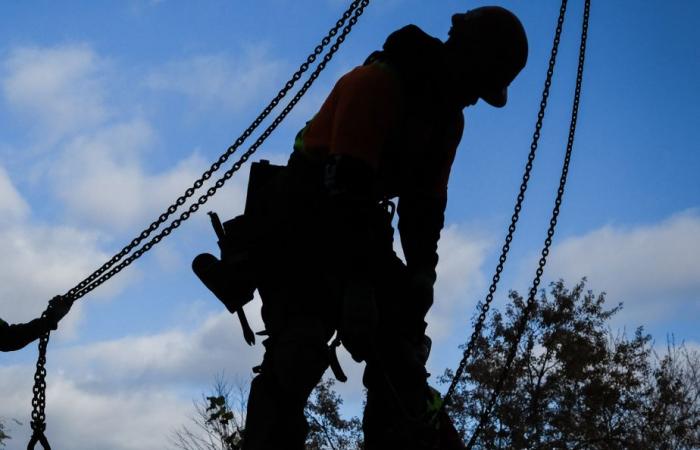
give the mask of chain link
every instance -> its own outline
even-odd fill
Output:
[[[76,294],[98,278],[128,254],[155,231],[191,197],[202,187],[205,182],[211,178],[230,157],[252,134],[277,106],[328,45],[362,2],[361,0],[354,0],[336,23],[322,39],[320,44],[315,47],[313,51],[300,66],[277,94],[250,125],[202,175],[155,220],[127,245],[104,264],[70,290],[66,295],[75,299],[80,298]]]
[[[560,10],[551,52],[539,109],[525,169],[506,238],[499,257],[498,263],[486,296],[480,307],[480,312],[475,323],[474,328],[464,352],[461,360],[443,400],[443,407],[448,404],[463,374],[469,359],[472,355],[477,340],[480,334],[499,282],[515,232],[524,199],[537,150],[546,109],[563,26],[567,0],[563,0]]]
[[[311,54],[273,100],[246,130],[193,185],[135,239],[106,263],[73,288],[65,295],[75,301],[84,296],[120,272],[169,235],[211,198],[245,163],[287,116],[308,90],[333,57],[369,4],[369,0],[355,0]],[[282,111],[264,131],[250,148],[202,195],[166,227],[160,232],[126,258],[121,260],[158,228],[203,185],[253,132],[308,69],[336,34],[337,37],[315,69]],[[39,352],[34,379],[32,406],[33,406],[31,426],[34,432],[27,448],[32,450],[38,441],[46,450],[51,450],[44,433],[45,429],[46,371],[46,351],[49,339],[49,332],[39,340]],[[46,316],[49,308],[41,316]]]
[[[481,430],[485,424],[507,379],[521,340],[531,316],[535,310],[537,305],[536,297],[547,260],[555,231],[568,175],[572,152],[578,116],[585,58],[586,43],[588,34],[588,25],[590,13],[590,0],[585,0],[579,51],[576,81],[570,124],[565,156],[554,206],[548,227],[547,234],[532,284],[529,291],[526,305],[517,323],[516,332],[497,383],[490,397],[486,407],[482,412],[479,423],[467,445],[467,449],[471,449],[475,443]],[[567,2],[564,0],[562,7]]]
[[[32,449],[40,442],[42,446],[45,450],[51,450],[44,433],[46,427],[45,422],[46,390],[46,371],[45,367],[46,361],[46,352],[49,340],[50,333],[48,332],[40,337],[38,348],[39,352],[34,378],[31,421],[31,428],[33,432],[27,448]],[[46,318],[48,312],[44,312],[41,317]]]
[[[286,117],[317,78],[339,48],[352,28],[363,13],[370,0],[361,0],[353,15],[316,68],[293,98],[247,151],[241,155],[240,159],[227,171],[202,195],[166,227],[149,241],[116,266],[112,268],[73,296],[74,301],[81,298],[114,276],[156,245],[163,239],[168,236],[203,205],[228,181],[257,150],[260,146]]]

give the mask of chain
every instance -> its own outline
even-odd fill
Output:
[[[308,90],[333,57],[369,4],[369,0],[355,0],[321,43],[307,59],[275,98],[254,122],[219,159],[163,214],[120,252],[66,294],[74,302],[93,290],[120,272],[169,235],[211,198],[245,163],[287,116]],[[336,39],[310,76],[295,95],[249,149],[200,197],[159,233],[115,266],[113,266],[129,253],[162,224],[198,189],[208,180],[253,131],[279,102],[301,76],[316,59],[336,34]],[[39,356],[37,360],[32,405],[32,427],[34,431],[27,449],[33,449],[37,442],[41,443],[45,450],[51,450],[44,433],[45,429],[46,351],[49,339],[49,332],[39,340]],[[50,307],[41,316],[47,316]],[[342,32],[337,33],[342,26]]]
[[[467,449],[471,449],[490,414],[508,376],[517,352],[519,344],[525,331],[530,317],[537,307],[536,296],[552,242],[561,206],[568,174],[577,123],[583,74],[590,8],[590,0],[585,0],[575,89],[569,131],[565,156],[554,206],[544,245],[533,282],[528,294],[528,299],[525,307],[517,323],[516,334],[512,343],[504,366],[501,371],[499,379],[489,399],[487,406],[483,411],[479,423],[467,445]]]
[[[77,300],[93,290],[114,276],[156,245],[163,239],[168,236],[212,197],[244,164],[285,118],[318,77],[327,64],[335,54],[361,15],[370,0],[361,0],[359,5],[343,30],[338,36],[336,41],[330,48],[316,68],[293,98],[247,151],[241,155],[240,159],[227,171],[201,196],[166,227],[149,241],[116,266],[112,268],[73,296],[73,300]]]
[[[127,245],[104,264],[70,290],[66,295],[76,299],[83,296],[76,295],[103,274],[128,254],[155,231],[191,197],[218,170],[258,127],[287,94],[323,51],[362,2],[361,0],[354,0],[336,23],[322,39],[320,44],[315,47],[313,51],[300,66],[277,94],[250,125],[204,173],[179,197],[154,221]]]
[[[49,341],[50,333],[48,332],[40,337],[39,344],[39,353],[34,378],[31,421],[31,427],[33,431],[30,441],[27,448],[32,450],[39,442],[45,450],[50,450],[50,446],[44,433],[46,427],[45,422],[46,380],[45,382],[46,371],[45,367],[47,346]],[[44,319],[47,315],[46,311],[41,315]]]
[[[469,359],[472,355],[478,337],[479,337],[499,282],[514,235],[524,199],[537,150],[552,80],[566,10],[567,0],[563,0],[560,10],[547,71],[539,109],[525,169],[506,238],[500,254],[499,260],[485,299],[481,304],[481,309],[473,330],[458,367],[443,400],[443,407],[448,404],[463,374]]]

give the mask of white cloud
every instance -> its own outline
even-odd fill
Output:
[[[43,126],[44,137],[50,141],[71,132],[95,125],[103,121],[108,114],[103,97],[103,89],[100,72],[105,64],[87,45],[64,45],[44,48],[36,47],[22,47],[13,49],[3,65],[2,89],[7,102],[20,113],[24,114],[30,123],[37,123]]]
[[[2,166],[0,166],[0,223],[10,222],[14,222],[25,218],[29,212],[29,206],[14,186],[8,174]]]
[[[185,96],[201,108],[224,108],[235,111],[239,111],[258,99],[272,92],[284,66],[282,62],[271,58],[262,45],[244,47],[243,54],[234,58],[222,54],[200,55],[178,61],[171,62],[147,76],[146,82],[149,87],[158,90],[171,91]]]
[[[700,213],[694,209],[671,217],[656,224],[631,227],[606,226],[583,235],[566,239],[554,247],[546,270],[550,279],[562,278],[572,284],[584,276],[588,277],[590,287],[595,290],[608,292],[608,301],[615,303],[621,301],[625,304],[623,315],[636,323],[647,324],[683,313],[697,314],[700,304],[700,259]]]
[[[261,361],[263,348],[260,343],[252,349],[243,342],[237,320],[222,308],[221,312],[198,321],[191,329],[176,328],[152,335],[130,336],[102,342],[65,346],[52,352],[49,376],[48,409],[49,435],[55,448],[97,448],[109,450],[165,448],[168,434],[186,421],[192,410],[190,399],[198,396],[218,374],[223,372],[230,377],[251,375],[250,368]],[[438,288],[437,314],[442,334],[451,325],[450,312],[469,308],[463,301],[465,294],[483,284],[479,270],[487,246],[485,241],[468,236],[458,226],[450,226],[444,231],[441,243],[440,284]],[[26,366],[0,367],[0,392],[10,393],[0,407],[0,415],[26,420],[31,392],[32,367]],[[350,383],[335,385],[345,400],[344,412],[360,415],[362,399],[361,376],[363,365],[352,362],[346,352],[340,351],[340,357],[344,368],[350,377]],[[256,300],[245,308],[255,331],[261,329],[260,300]],[[28,435],[27,426],[22,431],[13,426],[15,442],[24,442]],[[89,417],[90,427],[84,427],[84,417]]]
[[[60,350],[54,358],[81,384],[99,390],[108,390],[118,386],[137,386],[158,385],[172,383],[193,383],[206,384],[211,382],[216,373],[251,373],[250,369],[261,362],[262,346],[249,347],[242,339],[237,318],[224,310],[222,305],[222,311],[197,323],[193,330],[172,329],[158,334],[139,336],[128,336],[113,340],[77,346]],[[247,316],[254,330],[263,330],[258,301],[246,307]]]
[[[96,233],[66,226],[51,226],[37,225],[21,222],[16,224],[0,227],[0,254],[4,255],[0,260],[0,316],[9,322],[25,322],[39,316],[54,295],[62,294],[104,262],[109,255],[99,249],[103,238]],[[77,302],[70,314],[62,321],[58,336],[69,337],[73,336],[81,316],[82,304]],[[121,290],[133,278],[133,274],[119,276],[118,280],[110,282],[94,294],[99,298],[111,297]]]
[[[54,448],[121,450],[147,450],[166,447],[167,437],[191,416],[193,409],[191,401],[205,391],[219,373],[229,380],[245,379],[253,373],[249,369],[261,362],[263,349],[259,342],[255,347],[248,347],[241,338],[237,320],[227,312],[223,311],[199,321],[193,330],[172,329],[158,334],[126,337],[118,339],[55,349],[50,356],[51,363],[48,376],[47,409],[48,435]],[[0,404],[0,417],[13,417],[25,422],[24,428],[11,425],[12,444],[24,444],[29,437],[28,416],[30,407],[33,366],[0,366],[0,392],[7,393]],[[339,353],[342,365],[351,380],[346,384],[336,384],[336,389],[345,399],[345,414],[361,414],[363,365],[353,362],[342,349]],[[259,299],[246,307],[252,327],[260,330]],[[332,376],[329,369],[325,376]],[[90,426],[84,427],[87,419]]]
[[[429,325],[428,334],[434,339],[440,339],[450,336],[454,323],[464,323],[471,314],[474,303],[474,296],[481,291],[484,285],[483,263],[491,244],[490,240],[476,234],[466,232],[462,227],[455,225],[449,225],[442,231],[439,243],[439,262],[437,268],[437,278],[434,304],[429,313],[427,321]]]
[[[80,220],[103,227],[109,230],[132,231],[136,226],[145,225],[163,211],[197,179],[208,165],[197,152],[160,171],[150,172],[144,167],[143,156],[154,141],[154,132],[148,124],[140,119],[103,128],[93,133],[76,137],[66,147],[61,157],[50,170],[50,178],[55,188],[55,193],[65,204],[69,213]],[[237,180],[230,184],[240,187],[234,198],[242,198],[242,184]]]
[[[12,49],[3,65],[2,89],[8,102],[17,112],[26,114],[37,129],[34,134],[41,148],[53,148],[56,155],[37,160],[28,172],[32,179],[45,181],[48,177],[49,195],[54,195],[63,203],[70,218],[109,231],[132,231],[137,227],[149,223],[189,187],[210,164],[195,151],[169,165],[151,169],[146,159],[150,151],[158,142],[157,132],[140,113],[115,115],[105,99],[115,97],[112,86],[106,82],[110,76],[109,65],[87,45],[65,45],[53,47],[24,47]],[[269,92],[270,83],[276,79],[281,63],[270,59],[261,47],[248,47],[237,60],[220,55],[197,56],[185,61],[171,63],[147,77],[150,86],[163,90],[172,90],[188,96],[195,105],[206,106],[212,105],[235,109],[245,107],[262,92]],[[0,172],[0,211],[24,215],[22,204],[4,173]],[[226,204],[227,210],[240,211],[246,178],[239,175],[226,188],[227,202],[214,201],[215,204]]]
[[[167,438],[174,428],[185,423],[192,410],[191,399],[176,395],[172,390],[153,387],[146,389],[133,389],[115,392],[96,392],[79,385],[62,373],[50,372],[48,377],[47,404],[47,436],[52,447],[76,450],[141,450],[166,448]],[[16,418],[23,422],[23,427],[13,423],[9,423],[9,433],[13,438],[8,442],[9,448],[24,448],[29,439],[30,431],[29,420],[32,374],[31,367],[0,367],[0,390],[3,394],[3,400],[0,404],[0,416]]]
[[[696,341],[686,341],[682,344],[691,352],[700,353],[700,342]]]
[[[47,409],[48,435],[54,448],[121,450],[147,450],[166,447],[170,433],[187,422],[193,411],[192,400],[199,397],[221,372],[231,380],[237,374],[244,378],[251,374],[250,369],[261,361],[262,346],[248,347],[241,338],[237,319],[223,311],[196,323],[193,330],[171,329],[159,334],[126,337],[113,340],[56,349],[50,356],[51,362],[48,376]],[[0,406],[0,417],[14,417],[26,422],[24,429],[12,425],[13,444],[26,442],[28,435],[27,415],[30,410],[32,366],[0,366],[0,392],[4,393]],[[259,300],[246,308],[253,328],[260,329]]]

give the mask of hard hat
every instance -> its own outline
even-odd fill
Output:
[[[478,7],[465,13],[456,14],[452,16],[452,26],[449,32],[448,44],[460,49],[468,50],[475,59],[474,63],[482,65],[485,72],[486,79],[480,80],[482,84],[479,96],[492,106],[501,107],[507,103],[507,89],[509,85],[526,64],[528,53],[528,43],[526,34],[521,22],[514,14],[505,8],[494,6]]]

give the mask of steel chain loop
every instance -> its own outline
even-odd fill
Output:
[[[499,257],[498,263],[486,296],[480,307],[480,311],[473,330],[458,367],[455,372],[451,383],[443,399],[443,408],[448,404],[463,374],[469,359],[472,355],[477,340],[480,335],[501,276],[514,235],[524,199],[537,150],[546,109],[563,26],[567,0],[563,0],[561,5],[547,71],[539,109],[525,169],[506,238]]]
[[[159,228],[181,206],[185,204],[187,199],[193,196],[195,192],[203,186],[204,182],[208,180],[251,135],[271,112],[287,94],[328,45],[348,19],[353,15],[362,0],[354,0],[336,23],[322,39],[320,44],[315,47],[312,53],[308,55],[306,59],[283,87],[251,124],[217,160],[189,188],[154,221],[126,246],[109,260],[68,292],[67,296],[77,299],[76,293],[83,289],[128,254],[153,232]]]
[[[65,296],[75,301],[87,294],[120,272],[170,234],[202,206],[233,176],[279,125],[309,89],[345,40],[368,4],[370,0],[355,0],[341,18],[322,41],[285,86],[254,122],[198,180],[164,213],[127,246],[101,267],[71,290]],[[154,231],[190,197],[203,185],[250,135],[293,86],[337,34],[336,39],[312,73],[292,99],[255,142],[223,176],[212,186],[163,230],[114,267],[113,266],[136,247]],[[34,378],[32,424],[33,434],[27,449],[33,449],[37,442],[41,443],[45,450],[51,450],[44,433],[45,427],[46,353],[49,337],[48,332],[39,340],[39,355]],[[41,315],[47,316],[50,306]],[[342,32],[337,33],[342,26]]]
[[[485,424],[505,383],[518,350],[519,344],[525,331],[531,315],[535,311],[537,304],[536,297],[549,253],[556,227],[569,170],[578,116],[585,58],[586,45],[590,12],[590,0],[585,0],[579,51],[577,72],[574,96],[565,156],[554,206],[552,214],[536,272],[532,285],[529,291],[526,305],[517,323],[516,332],[497,383],[491,394],[487,405],[482,412],[479,423],[467,445],[467,449],[471,449],[475,443],[481,430]]]
[[[50,333],[48,332],[40,337],[39,344],[39,353],[34,378],[31,421],[32,436],[28,445],[27,449],[34,449],[36,443],[40,443],[45,450],[50,450],[50,447],[44,434],[45,428],[46,383],[45,379],[46,375],[46,371],[45,367],[47,346],[49,341]],[[45,318],[47,315],[47,311],[41,315]]]
[[[370,0],[361,0],[359,5],[343,30],[338,36],[335,43],[331,46],[321,61],[294,97],[247,151],[241,155],[240,159],[227,171],[202,195],[165,228],[145,244],[116,266],[79,292],[74,297],[75,301],[90,292],[125,268],[169,235],[202,206],[227,182],[257,150],[260,146],[277,127],[289,113],[314,82],[339,48],[352,28],[363,13]]]

